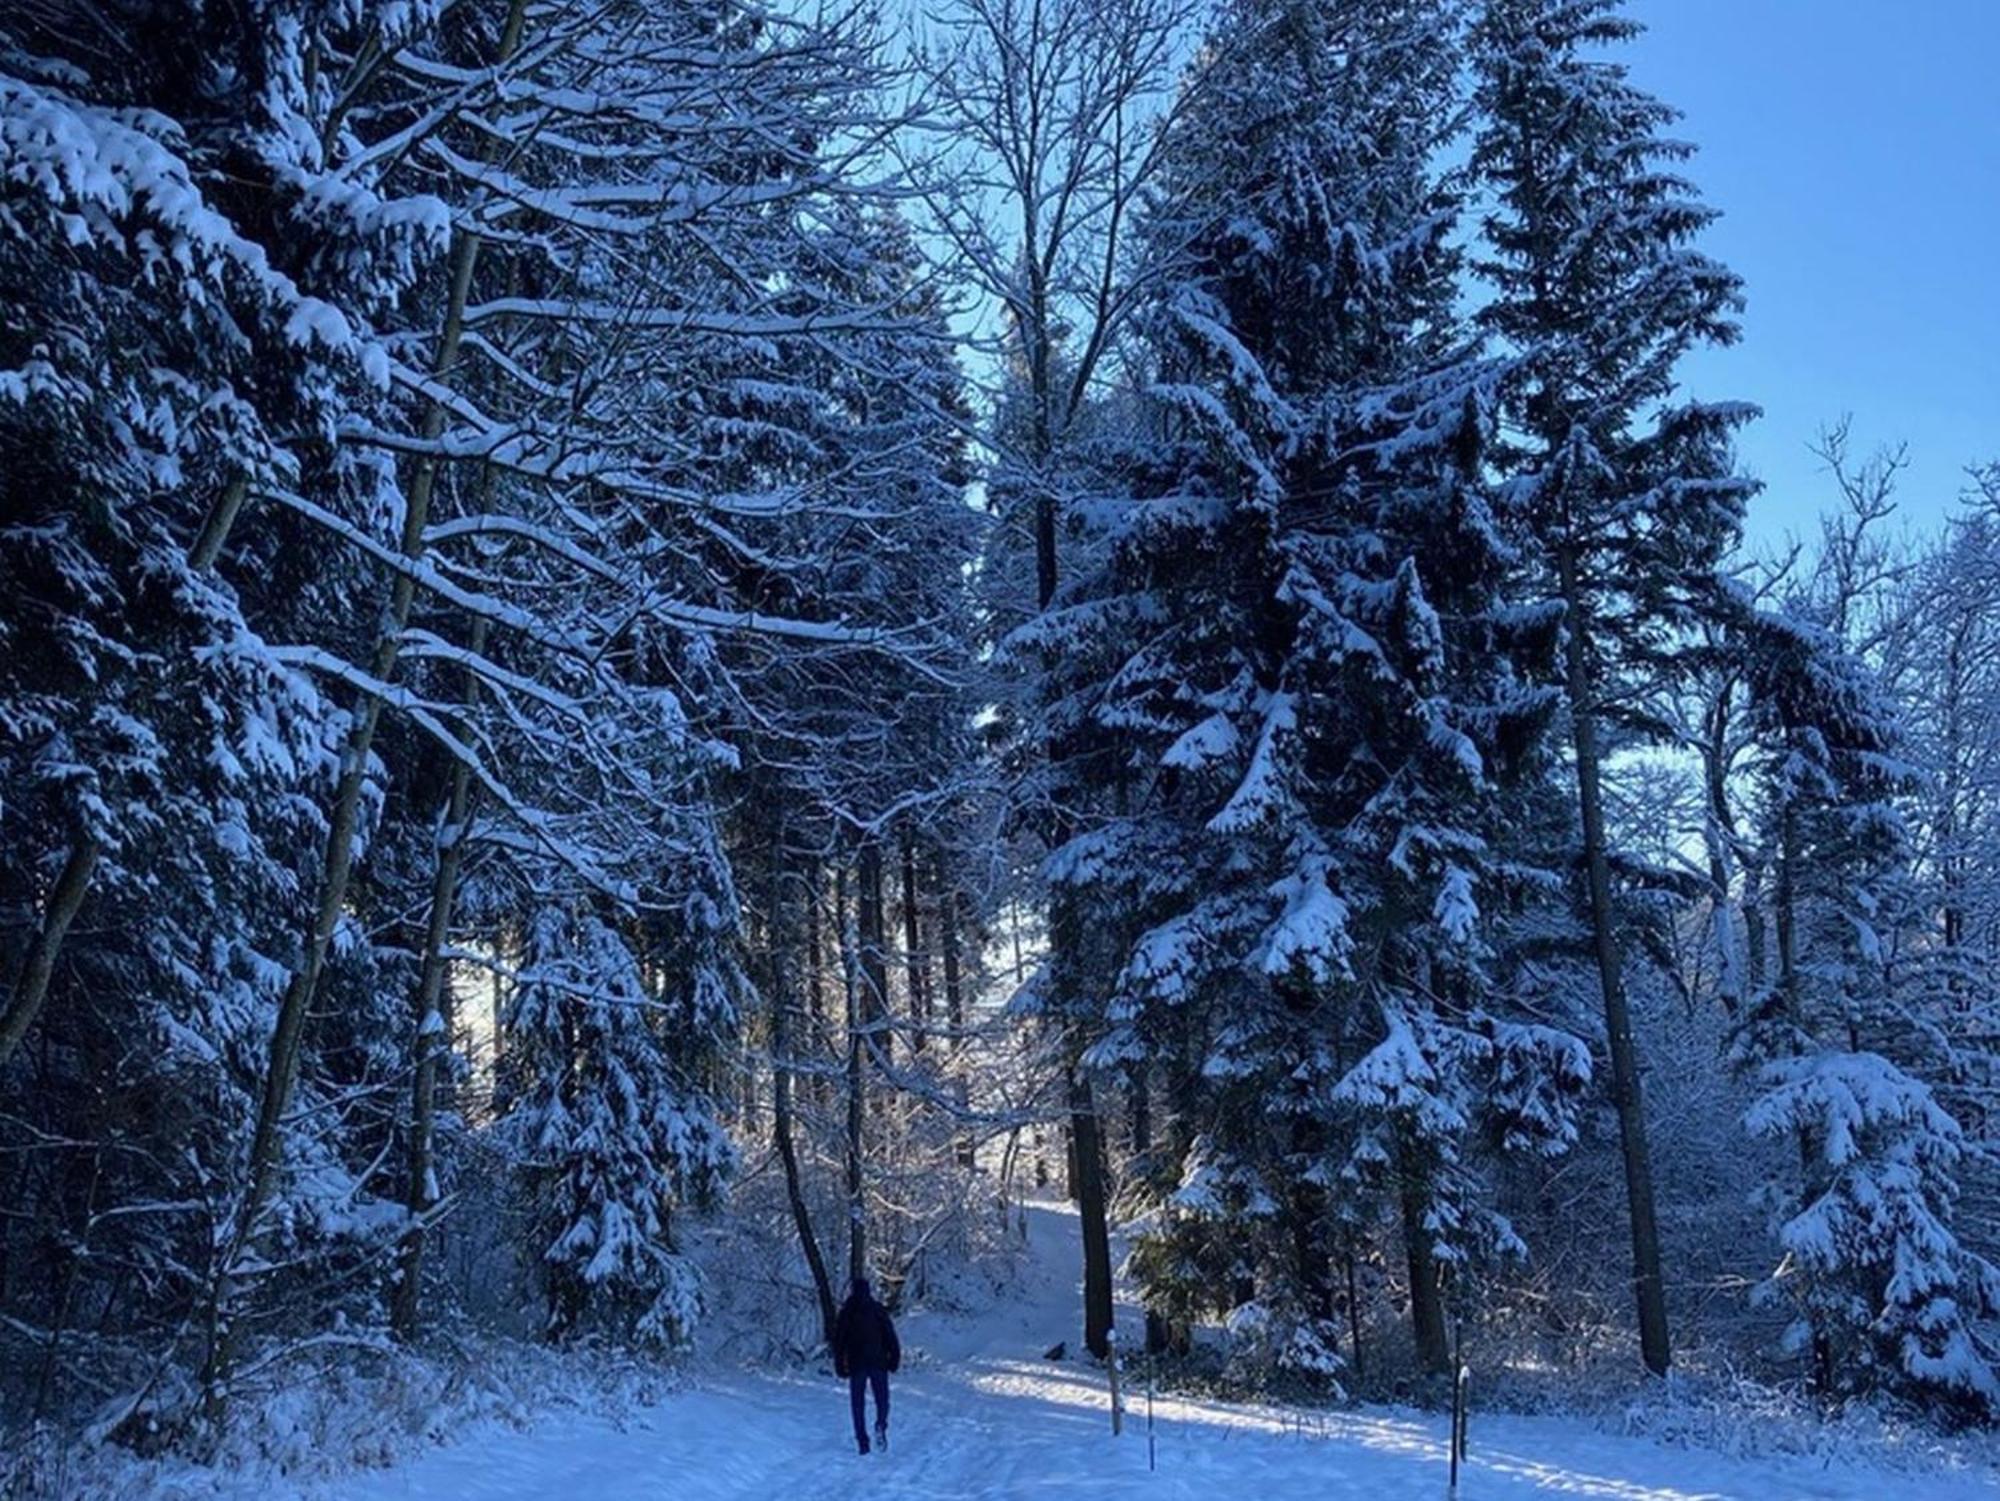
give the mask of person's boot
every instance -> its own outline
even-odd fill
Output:
[[[885,1422],[878,1421],[875,1430],[875,1445],[886,1453],[889,1445],[888,1434]]]
[[[866,1456],[870,1454],[871,1450],[870,1441],[865,1434],[858,1438],[858,1453],[862,1456]]]

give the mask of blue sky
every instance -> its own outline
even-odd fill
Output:
[[[1820,426],[1850,412],[1856,449],[1906,440],[1912,461],[1901,492],[1909,519],[1929,523],[1948,511],[1969,462],[2000,457],[2000,0],[1631,0],[1629,11],[1651,30],[1623,52],[1635,82],[1685,112],[1681,133],[1702,148],[1689,171],[1723,217],[1704,245],[1745,276],[1750,307],[1741,346],[1695,358],[1686,369],[1692,394],[1754,400],[1767,414],[1742,441],[1743,461],[1768,487],[1751,509],[1752,541],[1774,542],[1788,531],[1810,531],[1829,488],[1808,448]]]

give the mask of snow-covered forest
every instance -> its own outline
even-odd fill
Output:
[[[2000,472],[1975,453],[1940,525],[1905,522],[1898,450],[1869,451],[1829,412],[1815,535],[1745,540],[1756,483],[1735,452],[1760,393],[1692,389],[1683,358],[1735,342],[1750,288],[1708,251],[1699,155],[1621,63],[1635,27],[1617,0],[943,0],[918,12],[806,0],[13,0],[0,9],[0,1440],[72,1441],[198,1462],[302,1387],[509,1361],[813,1363],[851,1276],[870,1274],[899,1315],[1006,1295],[1034,1199],[1075,1206],[1073,1360],[1096,1389],[1115,1353],[1168,1388],[1308,1404],[1445,1400],[1462,1357],[1526,1403],[1662,1376],[1945,1432],[2000,1417]]]

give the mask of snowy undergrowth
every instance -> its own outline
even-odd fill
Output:
[[[1650,1439],[1667,1445],[1745,1460],[1803,1458],[1837,1469],[1857,1464],[1915,1474],[1988,1470],[2000,1464],[2000,1436],[1979,1429],[1950,1434],[1924,1415],[1889,1402],[1855,1398],[1829,1406],[1793,1386],[1776,1385],[1733,1371],[1678,1370],[1666,1381],[1601,1367],[1558,1375],[1511,1371],[1473,1372],[1471,1424],[1476,1428],[1483,1415],[1561,1416],[1579,1419],[1609,1435]]]
[[[1473,1438],[1490,1418],[1568,1418],[1611,1436],[1649,1439],[1667,1446],[1743,1460],[1805,1459],[1835,1470],[1862,1465],[1911,1475],[2000,1471],[2000,1434],[1984,1430],[1946,1431],[1933,1416],[1893,1400],[1852,1398],[1833,1405],[1817,1400],[1796,1386],[1773,1383],[1735,1370],[1679,1367],[1665,1383],[1636,1372],[1631,1357],[1607,1358],[1562,1371],[1471,1364],[1469,1387]],[[1399,1418],[1440,1411],[1448,1404],[1448,1386],[1415,1378],[1408,1367],[1379,1373],[1346,1401],[1321,1400],[1250,1386],[1232,1378],[1218,1349],[1206,1349],[1198,1336],[1196,1358],[1160,1371],[1160,1389],[1185,1396],[1292,1416],[1307,1425],[1336,1411]]]
[[[2000,1445],[1988,1431],[1945,1434],[1928,1422],[1885,1405],[1854,1398],[1830,1410],[1798,1393],[1745,1378],[1696,1377],[1629,1393],[1616,1401],[1583,1402],[1581,1410],[1603,1430],[1741,1458],[1807,1457],[1837,1468],[1864,1461],[1881,1468],[1931,1473],[1947,1470],[1989,1469],[2000,1462]]]
[[[563,1348],[484,1337],[418,1353],[401,1352],[324,1365],[234,1414],[228,1434],[212,1456],[197,1460],[175,1452],[149,1458],[111,1441],[100,1424],[79,1435],[47,1423],[17,1434],[0,1434],[0,1501],[66,1496],[119,1497],[123,1501],[191,1501],[258,1478],[258,1493],[275,1499],[357,1471],[397,1467],[438,1446],[467,1442],[483,1432],[528,1430],[560,1413],[589,1413],[618,1424],[682,1386],[685,1375],[675,1367],[612,1348],[581,1344]]]

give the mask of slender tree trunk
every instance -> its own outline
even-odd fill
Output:
[[[1306,1173],[1293,1177],[1287,1196],[1286,1210],[1290,1220],[1291,1273],[1301,1312],[1324,1327],[1333,1321],[1332,1251],[1327,1232],[1328,1196],[1325,1188]],[[1318,1162],[1324,1154],[1326,1137],[1323,1123],[1307,1114],[1295,1115],[1286,1134],[1292,1159],[1304,1163]],[[1319,1030],[1311,988],[1287,982],[1282,989],[1292,1028],[1305,1037]]]
[[[189,564],[196,572],[206,572],[218,562],[248,494],[248,477],[238,476],[229,482],[207,517],[189,552]]]
[[[947,1025],[951,1032],[950,1048],[955,1054],[963,1049],[966,1018],[964,1004],[960,916],[960,900],[957,890],[948,881],[940,858],[938,873],[938,892],[945,1012]]]
[[[1936,824],[1937,867],[1940,880],[1942,936],[1947,989],[1957,1010],[1963,1006],[1965,959],[1963,949],[1967,928],[1964,893],[1967,862],[1960,842],[1959,815],[1963,797],[1967,635],[1974,621],[1962,612],[1954,622],[1945,661],[1945,711],[1939,760],[1941,771]]]
[[[808,860],[804,873],[806,938],[806,1020],[815,1053],[828,1057],[839,1056],[833,1041],[837,1032],[828,1010],[825,980],[825,952],[822,934],[822,904],[825,894],[821,866],[816,856]],[[822,1069],[809,1077],[808,1088],[815,1105],[822,1109],[829,1108],[836,1086]]]
[[[1366,1363],[1359,1300],[1358,1277],[1356,1259],[1351,1244],[1343,1255],[1347,1310],[1350,1329],[1351,1361],[1355,1380],[1358,1384],[1366,1379]]]
[[[1035,512],[1038,570],[1038,592],[1043,598],[1045,610],[1056,590],[1057,580],[1056,572],[1057,510],[1055,499],[1047,490],[1045,480],[1043,491],[1036,498]]]
[[[492,1028],[492,1053],[491,1068],[496,1088],[502,1063],[507,1053],[507,1022],[504,984],[499,961],[503,954],[500,938],[495,938],[495,965],[491,978],[490,1009]]]
[[[1710,708],[1703,757],[1709,828],[1707,847],[1710,880],[1713,890],[1715,935],[1721,972],[1718,996],[1726,1011],[1734,1014],[1744,1001],[1747,988],[1747,968],[1744,950],[1738,942],[1734,923],[1732,886],[1738,846],[1727,781],[1727,735],[1730,686],[1723,684]]]
[[[930,1009],[930,978],[928,957],[922,947],[922,929],[913,838],[907,828],[901,833],[901,893],[906,979],[911,1020],[911,1045],[913,1052],[922,1052],[926,1045],[925,1031]]]
[[[1070,900],[1059,891],[1050,898],[1048,963],[1057,1007],[1067,1016],[1069,1056],[1068,1189],[1079,1213],[1084,1264],[1083,1277],[1086,1346],[1101,1359],[1107,1356],[1113,1317],[1106,1175],[1102,1137],[1091,1080],[1082,1065],[1084,1041],[1082,1020],[1071,1010],[1076,962],[1081,946],[1077,915]]]
[[[1573,556],[1565,550],[1558,558],[1567,612],[1565,659],[1592,933],[1608,1033],[1614,1105],[1619,1119],[1633,1262],[1633,1277],[1643,1360],[1652,1373],[1663,1376],[1671,1364],[1671,1347],[1640,1075],[1618,941],[1605,824],[1588,615]]]
[[[417,1334],[421,1304],[421,1279],[427,1236],[427,1219],[438,1199],[435,1152],[436,1104],[440,1060],[448,1054],[450,1042],[445,996],[449,965],[446,957],[474,798],[470,766],[461,759],[454,763],[442,824],[439,830],[431,904],[415,1002],[414,1068],[407,1210],[412,1220],[399,1250],[399,1273],[391,1308],[391,1328],[398,1340],[409,1341]],[[489,624],[482,617],[473,624],[468,649],[476,656],[485,650]],[[467,666],[463,698],[468,716],[478,701],[478,672]]]
[[[951,883],[941,854],[935,864],[945,1014],[950,1036],[948,1044],[952,1096],[962,1121],[953,1142],[956,1159],[962,1168],[971,1169],[975,1164],[976,1152],[973,1136],[964,1121],[970,1110],[969,1083],[962,1054],[965,1044],[964,1030],[966,1025],[961,952],[960,899],[956,887]]]
[[[1796,939],[1797,843],[1795,810],[1788,799],[1779,811],[1778,856],[1775,869],[1774,922],[1779,995],[1786,1014],[1795,1027],[1803,1027],[1805,1019],[1801,1013]]]
[[[1331,1324],[1335,1310],[1331,1255],[1322,1233],[1327,1209],[1327,1193],[1317,1184],[1302,1180],[1295,1185],[1291,1209],[1294,1273],[1300,1289],[1302,1307],[1309,1317],[1323,1324]]]
[[[1744,921],[1744,936],[1746,987],[1749,994],[1756,995],[1762,990],[1768,973],[1767,924],[1762,887],[1763,873],[1760,861],[1746,857],[1744,864],[1743,889],[1741,904]]]
[[[236,1336],[235,1303],[240,1272],[256,1239],[275,1184],[283,1122],[295,1082],[304,1027],[332,935],[344,907],[371,750],[383,706],[379,696],[363,694],[350,725],[302,956],[280,1003],[247,1168],[248,1176],[210,1302],[203,1384],[206,1411],[212,1426],[222,1419]],[[434,373],[446,373],[457,360],[464,315],[481,244],[477,236],[461,229],[453,246],[444,316],[431,366]],[[401,570],[395,576],[369,665],[374,680],[391,681],[415,596],[415,579]],[[435,453],[420,458],[406,493],[400,553],[407,560],[420,559],[439,467]],[[512,0],[501,45],[502,61],[519,45],[526,0]],[[441,437],[448,417],[444,405],[433,402],[426,412],[421,433],[429,445]]]
[[[846,892],[847,878],[844,868],[836,876],[836,919],[840,930],[847,1039],[846,1082],[846,1179],[849,1232],[848,1282],[867,1275],[867,1248],[864,1175],[865,1078],[863,1022],[860,1001],[861,980],[858,973],[857,936],[848,922]]]
[[[830,1272],[816,1236],[802,1188],[802,1176],[795,1143],[791,1097],[792,1076],[788,1063],[777,1067],[774,1074],[774,1142],[783,1165],[789,1206],[820,1306],[823,1340],[831,1347],[838,1303],[830,1279]],[[850,1130],[855,1126],[850,1116]]]
[[[861,845],[857,874],[857,898],[864,1025],[881,1064],[886,1067],[893,1061],[893,1035],[890,1022],[883,867],[879,841],[871,837]]]
[[[1329,1197],[1324,1187],[1302,1176],[1293,1182],[1290,1202],[1292,1267],[1303,1313],[1323,1325],[1331,1325],[1336,1308],[1332,1277],[1332,1252],[1325,1233]],[[1320,1132],[1300,1126],[1293,1135],[1300,1160],[1315,1160],[1320,1152]]]
[[[791,877],[784,850],[784,827],[781,810],[773,836],[770,857],[767,930],[769,961],[770,1042],[773,1089],[773,1139],[783,1167],[788,1201],[804,1258],[813,1280],[821,1314],[823,1339],[831,1346],[837,1309],[829,1272],[816,1235],[802,1187],[802,1176],[794,1138],[792,1099],[793,1069],[791,1021],[796,1007],[791,968],[795,930],[791,914]]]
[[[87,893],[92,875],[101,854],[101,845],[94,835],[83,833],[79,835],[43,905],[42,922],[4,1014],[0,1014],[0,1067],[4,1065],[34,1024],[44,1004],[66,934]]]
[[[1071,1134],[1076,1164],[1076,1195],[1082,1228],[1086,1345],[1099,1359],[1108,1357],[1113,1316],[1109,1239],[1102,1145],[1090,1079],[1073,1059],[1070,1084]],[[1049,300],[1038,261],[1030,255],[1031,317],[1027,320],[1038,492],[1035,516],[1038,609],[1047,613],[1059,586],[1058,519],[1050,462],[1056,449],[1051,366]],[[1051,903],[1049,964],[1056,975],[1072,974],[1080,935],[1058,909],[1068,904],[1059,898]],[[1031,196],[1024,224],[1025,243],[1036,245],[1036,207]],[[1058,1005],[1066,1004],[1070,997],[1058,995]]]

